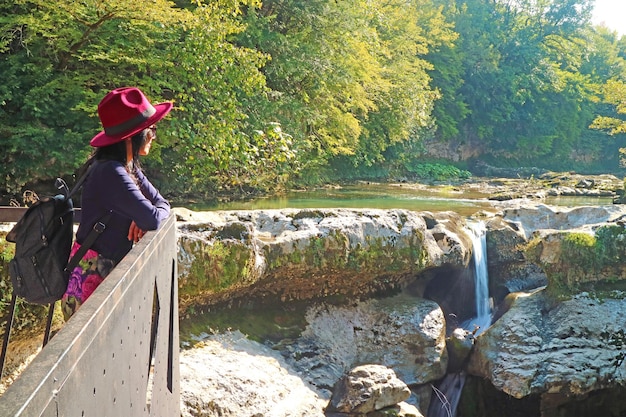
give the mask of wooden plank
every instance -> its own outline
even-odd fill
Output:
[[[19,220],[22,216],[26,209],[25,207],[14,207],[2,206],[0,209],[0,222],[15,222]]]
[[[18,207],[0,206],[0,223],[6,223],[17,222],[23,215],[27,209],[26,207]],[[75,224],[80,222],[81,214],[80,208],[75,208],[74,219]]]

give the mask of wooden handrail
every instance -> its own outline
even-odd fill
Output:
[[[0,206],[0,223],[8,223],[17,222],[23,215],[27,209],[27,207],[20,207]],[[81,208],[74,208],[74,222],[79,224],[81,217]]]

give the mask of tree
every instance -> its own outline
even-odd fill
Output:
[[[377,31],[381,47],[376,48],[379,63],[385,70],[383,74],[387,83],[386,88],[378,92],[374,100],[376,107],[363,121],[364,131],[361,137],[357,162],[367,167],[376,162],[385,161],[385,151],[392,146],[413,140],[420,140],[423,131],[432,130],[434,121],[432,116],[434,103],[441,98],[441,94],[433,85],[430,72],[434,70],[433,63],[428,60],[429,54],[433,49],[450,47],[457,36],[451,29],[451,24],[446,21],[441,9],[428,0],[401,2],[380,2],[370,25]]]
[[[460,65],[462,83],[459,87],[458,76],[450,78],[447,90],[456,92],[465,105],[455,109],[468,109],[459,131],[473,141],[482,141],[484,149],[501,162],[508,160],[514,163],[538,161],[545,166],[569,159],[578,139],[584,135],[593,113],[593,84],[589,74],[581,73],[587,45],[584,35],[589,20],[591,5],[590,0],[516,0],[498,1],[469,0],[456,2],[455,6],[447,9],[452,15],[458,33],[457,50],[462,58]],[[443,112],[438,110],[439,119],[446,121]],[[434,60],[442,56],[433,54]]]
[[[239,37],[240,44],[267,53],[272,58],[263,69],[270,91],[265,98],[258,97],[250,105],[257,110],[251,117],[266,118],[270,114],[293,138],[298,147],[307,151],[305,164],[319,168],[334,160],[344,172],[347,163],[351,171],[356,166],[369,167],[384,160],[384,153],[391,145],[414,138],[418,130],[432,124],[430,113],[438,93],[431,87],[428,72],[433,66],[424,58],[430,48],[454,40],[454,34],[445,22],[440,10],[430,0],[398,1],[380,1],[348,0],[340,2],[324,0],[267,0],[260,9],[249,12],[246,19],[249,28]]]
[[[610,135],[622,135],[626,133],[626,118],[618,116],[626,114],[626,83],[618,79],[611,79],[603,87],[603,94],[604,102],[615,107],[616,116],[600,116],[596,117],[591,125],[591,128],[605,131]],[[619,147],[619,157],[622,167],[626,167],[626,147]]]
[[[109,89],[127,85],[139,85],[153,101],[168,99],[176,101],[176,110],[163,124],[171,124],[172,129],[163,129],[153,153],[158,157],[161,149],[162,164],[155,178],[167,178],[170,189],[186,192],[201,184],[209,190],[219,188],[208,183],[221,180],[231,160],[242,162],[240,148],[253,146],[241,132],[244,116],[239,100],[241,96],[262,88],[263,80],[257,69],[264,62],[257,52],[235,47],[227,38],[244,29],[237,21],[242,4],[255,5],[255,0],[221,0],[178,7],[171,1],[136,2],[128,0],[75,2],[67,0],[21,0],[13,3],[1,2],[3,17],[0,23],[0,70],[4,77],[0,92],[0,149],[2,161],[2,188],[15,192],[27,183],[73,172],[89,153],[88,141],[100,128],[96,113],[96,104]]]
[[[3,36],[0,46],[0,71],[3,75],[3,82],[0,88],[0,118],[1,134],[0,151],[2,162],[1,187],[11,191],[18,191],[25,183],[71,173],[89,152],[88,140],[99,128],[95,113],[95,105],[108,89],[131,84],[140,85],[153,100],[159,98],[168,87],[157,77],[151,75],[166,72],[168,64],[159,32],[168,27],[176,27],[186,20],[186,12],[172,7],[172,3],[162,0],[156,0],[150,4],[127,1],[76,2],[63,0],[49,1],[23,0],[11,3],[3,2],[0,30]]]

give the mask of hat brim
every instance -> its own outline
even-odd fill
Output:
[[[156,110],[155,114],[131,130],[119,135],[108,135],[103,131],[99,133],[91,139],[90,144],[93,147],[102,147],[114,144],[122,141],[125,139],[130,137],[156,123],[166,116],[171,110],[173,106],[173,102],[165,102],[154,105]]]

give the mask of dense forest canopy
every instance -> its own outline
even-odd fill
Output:
[[[357,178],[381,178],[416,175],[425,162],[437,161],[443,148],[457,155],[448,162],[469,169],[477,160],[498,166],[535,166],[547,169],[598,172],[617,172],[621,147],[626,147],[626,38],[589,22],[594,0],[180,0],[176,1],[86,0],[0,0],[0,171],[0,188],[8,195],[18,195],[25,186],[60,176],[70,176],[92,152],[87,142],[100,129],[95,106],[108,90],[129,84],[141,87],[153,101],[174,100],[175,108],[159,130],[157,143],[145,166],[163,191],[170,195],[209,198],[219,195],[278,191],[286,187]]]

